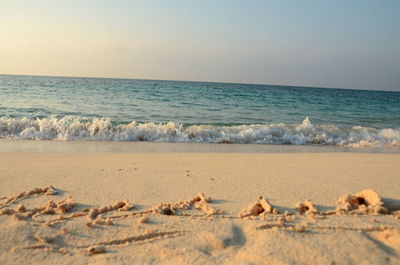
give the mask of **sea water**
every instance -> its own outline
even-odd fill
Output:
[[[284,144],[305,145],[333,145],[360,147],[381,147],[400,148],[400,92],[393,92],[265,85],[198,82],[124,79],[24,76],[0,75],[0,138],[13,139],[136,141],[228,143]]]

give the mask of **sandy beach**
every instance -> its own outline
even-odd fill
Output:
[[[399,1],[313,1],[59,1],[3,1],[0,10],[1,33],[0,64],[0,265],[365,265],[400,265],[400,66]]]
[[[0,264],[7,264],[386,264],[400,264],[400,192],[400,154],[346,153],[342,152],[314,153],[184,153],[177,152],[123,153],[1,152],[0,157],[0,214]],[[383,197],[378,199],[373,191],[356,194],[370,188]]]

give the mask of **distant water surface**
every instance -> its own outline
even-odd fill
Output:
[[[0,138],[72,140],[152,141],[173,142],[214,142],[237,143],[292,144],[339,145],[362,147],[377,146],[400,147],[400,92],[391,92],[261,85],[195,82],[116,79],[57,77],[23,76],[0,75]]]

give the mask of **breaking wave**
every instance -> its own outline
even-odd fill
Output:
[[[171,122],[158,124],[153,122],[139,123],[134,121],[128,124],[116,124],[106,118],[87,118],[75,116],[66,116],[62,118],[54,118],[32,119],[24,118],[18,119],[7,117],[0,117],[0,138],[15,139],[50,140],[78,140],[111,141],[142,141],[175,142],[220,143],[271,144],[316,145],[333,145],[359,147],[391,147],[400,148],[400,128],[392,128],[380,129],[368,127],[356,126],[349,128],[344,128],[329,124],[315,125],[310,122],[308,116],[301,124],[260,124],[231,126],[201,125],[183,126],[183,124]]]

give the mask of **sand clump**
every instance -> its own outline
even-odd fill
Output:
[[[307,200],[303,202],[301,202],[296,204],[295,208],[298,209],[300,214],[314,215],[318,213],[318,211],[314,204],[311,201]]]
[[[1,210],[0,211],[0,215],[10,215],[16,213],[16,211],[12,209],[8,208]]]
[[[176,212],[176,207],[174,207],[170,204],[166,203],[161,203],[161,204],[155,207],[153,207],[152,212],[153,214],[170,215],[174,215]]]
[[[104,246],[100,245],[96,246],[91,246],[86,249],[86,253],[90,254],[91,255],[104,253],[106,252],[106,248]]]
[[[50,236],[46,236],[40,233],[39,233],[35,235],[35,239],[39,242],[44,243],[52,243],[55,239],[55,238]]]
[[[26,208],[24,205],[21,204],[19,205],[15,208],[15,211],[21,213],[26,212],[27,209]]]
[[[207,203],[197,203],[199,204],[195,204],[195,208],[202,211],[208,215],[214,215],[220,212],[220,211],[217,210],[210,207],[209,206]]]
[[[92,223],[92,224],[103,225],[113,225],[114,223],[112,222],[110,218],[99,218],[95,219]]]
[[[144,216],[140,217],[137,221],[138,224],[149,224],[150,222],[150,218],[147,216]]]
[[[291,226],[286,229],[290,231],[301,232],[306,232],[306,228],[305,226],[301,224],[296,224],[298,225]]]
[[[192,203],[199,202],[206,203],[211,202],[211,197],[206,197],[204,193],[201,192],[199,193],[194,197],[189,200],[189,203],[194,204]]]
[[[90,208],[87,216],[89,220],[94,220],[96,219],[98,215],[111,211],[117,210],[122,211],[128,211],[135,207],[131,204],[130,204],[128,200],[123,200],[125,201],[117,201],[111,205],[97,208]]]
[[[367,189],[355,194],[346,194],[340,197],[337,203],[340,205],[336,210],[337,213],[354,213],[367,214],[365,213],[374,214],[385,214],[389,212],[385,206],[384,208],[384,203],[381,196],[377,193],[371,189]]]
[[[276,222],[276,225],[279,226],[284,226],[286,224],[287,220],[285,216],[278,218]]]
[[[0,215],[14,215],[14,220],[21,220],[29,218],[36,218],[39,216],[49,214],[49,215],[54,214],[62,214],[70,211],[76,204],[72,197],[68,197],[67,199],[56,202],[51,200],[47,202],[41,207],[37,207],[33,209],[29,210],[23,205],[18,205],[15,209],[7,208],[0,210]]]
[[[196,196],[187,201],[187,203],[191,206],[195,205],[193,206],[197,209],[200,210],[210,216],[222,213],[222,211],[215,209],[210,207],[209,204],[212,200],[211,201],[211,197],[207,197],[203,194],[205,193],[198,193]]]
[[[153,206],[152,213],[154,214],[171,215],[177,214],[177,210],[188,210],[194,208],[202,211],[208,215],[213,215],[221,213],[221,211],[219,210],[214,209],[209,206],[209,202],[211,202],[211,198],[204,195],[204,193],[198,193],[197,195],[185,201],[181,201],[177,203],[173,204],[166,203],[162,203],[154,207]]]
[[[239,216],[243,218],[251,216],[258,216],[261,214],[268,214],[273,213],[275,214],[280,212],[272,206],[264,197],[260,196],[259,197],[259,198],[246,209],[241,212]]]
[[[54,195],[57,193],[56,189],[52,186],[45,186],[47,187],[37,188],[33,188],[32,190],[28,191],[22,192],[15,194],[8,198],[9,197],[3,197],[4,202],[0,203],[0,207],[3,207],[7,205],[11,204],[16,201],[23,198],[34,195]]]
[[[76,202],[71,198],[73,197],[68,197],[67,199],[56,202],[51,201],[51,200],[46,203],[43,207],[35,209],[36,214],[62,214],[70,211],[76,204]]]

